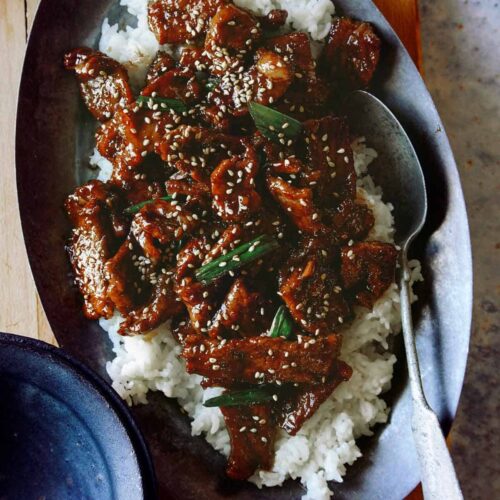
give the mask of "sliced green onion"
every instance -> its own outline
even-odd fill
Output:
[[[166,111],[171,109],[178,113],[182,113],[187,111],[188,109],[185,103],[179,99],[167,98],[155,96],[145,96],[141,95],[136,100],[137,104],[141,105],[146,105],[150,109],[157,111]],[[154,107],[157,105],[157,108]]]
[[[137,213],[140,209],[146,205],[154,202],[158,200],[172,201],[173,197],[169,195],[165,196],[154,199],[150,199],[131,206],[125,209],[124,212],[128,214],[133,214]]]
[[[226,393],[209,399],[202,404],[206,407],[236,406],[250,405],[269,401],[273,399],[273,394],[268,387],[260,387],[258,388]]]
[[[282,304],[278,309],[273,320],[270,330],[270,337],[283,337],[287,339],[293,339],[293,321],[289,313],[287,308]]]
[[[271,108],[254,102],[249,102],[249,110],[257,128],[263,135],[274,142],[283,144],[287,144],[288,140],[295,139],[300,133],[302,129],[302,124],[297,120]]]
[[[208,91],[212,91],[220,82],[221,81],[220,78],[209,78],[205,83],[205,87]]]
[[[196,278],[200,281],[206,283],[210,282],[228,272],[239,268],[255,260],[277,248],[280,245],[270,235],[262,235],[257,238],[241,245],[226,254],[215,259],[199,268],[195,273]]]

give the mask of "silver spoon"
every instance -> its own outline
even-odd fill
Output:
[[[410,275],[407,259],[407,255],[410,245],[423,226],[426,218],[427,208],[427,200],[424,177],[417,155],[404,129],[390,110],[377,98],[365,91],[356,91],[348,96],[344,108],[357,136],[365,136],[370,146],[377,150],[383,160],[377,168],[369,170],[376,183],[381,186],[384,192],[384,197],[394,205],[395,231],[395,243],[401,247],[399,261],[400,267],[399,280],[401,304],[402,325],[409,375],[413,405],[412,420],[412,430],[420,465],[423,490],[426,500],[457,500],[463,497],[450,455],[436,415],[427,403],[422,384],[413,329],[409,296],[409,285]]]

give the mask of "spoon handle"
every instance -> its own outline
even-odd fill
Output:
[[[413,403],[412,424],[413,435],[421,471],[421,479],[425,500],[464,500],[450,455],[436,415],[427,403],[423,389],[420,372],[412,323],[409,286],[410,274],[405,251],[402,251],[400,287],[402,325],[410,382]]]

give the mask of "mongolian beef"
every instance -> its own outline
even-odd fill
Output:
[[[146,85],[137,96],[131,88],[126,70],[120,63],[91,48],[77,48],[65,55],[64,66],[76,74],[85,105],[100,123],[96,135],[98,152],[114,165],[109,182],[91,180],[68,197],[65,207],[74,227],[68,249],[77,284],[84,300],[84,313],[89,319],[108,318],[118,311],[124,318],[119,331],[124,335],[143,334],[170,320],[189,373],[201,374],[204,387],[223,387],[226,392],[205,402],[207,406],[220,406],[232,441],[227,474],[234,479],[247,479],[257,468],[270,469],[273,459],[273,444],[278,426],[294,435],[353,370],[339,358],[342,328],[353,318],[354,305],[370,308],[393,282],[397,252],[392,244],[366,240],[375,221],[371,209],[358,198],[349,126],[336,110],[345,92],[368,86],[377,65],[381,42],[368,23],[336,17],[317,65],[305,32],[280,33],[288,13],[278,9],[261,18],[224,0],[155,0],[148,5],[149,26],[159,42],[179,44],[179,60],[160,50],[147,73]]]

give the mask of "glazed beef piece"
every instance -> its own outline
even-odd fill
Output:
[[[186,125],[181,125],[166,134],[159,147],[159,153],[162,159],[181,173],[188,174],[194,182],[199,183],[210,189],[210,174],[222,160],[243,154],[245,150],[245,145],[241,138],[228,135],[202,127]]]
[[[187,309],[192,326],[198,333],[206,333],[209,326],[210,326],[212,317],[216,312],[220,287],[220,283],[216,282],[208,284],[204,284],[198,281],[195,276],[195,270],[201,266],[204,260],[206,255],[211,248],[210,240],[205,237],[191,239],[178,253],[176,270],[174,290]]]
[[[278,9],[273,9],[264,16],[258,17],[262,27],[267,30],[275,30],[279,28],[284,25],[288,16],[288,12],[286,10]]]
[[[266,331],[272,321],[273,308],[272,303],[266,300],[263,294],[258,291],[253,289],[244,278],[240,277],[235,279],[225,297],[220,307],[214,316],[210,327],[208,331],[208,336],[224,338],[258,336]]]
[[[289,33],[270,38],[265,42],[265,47],[270,50],[284,57],[286,62],[291,64],[294,72],[300,74],[300,77],[295,74],[296,78],[300,79],[306,76],[315,69],[315,63],[312,54],[309,39],[306,33],[298,32]]]
[[[135,181],[140,180],[143,173],[142,168],[147,155],[157,151],[163,138],[174,125],[176,118],[170,114],[141,108],[137,106],[130,109],[117,110],[112,119],[100,126],[96,134],[96,145],[99,153],[113,164],[112,182],[129,191],[133,189]]]
[[[211,174],[211,189],[213,200],[213,206],[214,210],[220,218],[227,222],[240,222],[246,220],[253,214],[258,211],[261,205],[261,197],[256,190],[255,179],[258,172],[258,158],[253,148],[248,147],[243,158],[234,157],[230,159],[223,160]]]
[[[394,282],[394,278],[398,253],[397,249],[392,244],[374,241],[356,243],[351,246],[346,246],[341,249],[341,274],[344,287],[354,295],[355,299],[360,305],[371,308],[376,301],[387,289]]]
[[[285,264],[281,273],[280,286],[280,294],[295,322],[305,331],[314,336],[324,336],[332,333],[351,317],[350,306],[343,296],[340,276],[330,264],[320,255],[307,255],[297,260],[292,258],[290,263]]]
[[[131,311],[140,306],[147,298],[150,287],[150,278],[154,270],[149,261],[144,259],[138,246],[132,238],[127,238],[120,247],[114,256],[105,263],[105,273],[108,281],[107,296],[122,315],[126,315]]]
[[[148,69],[146,76],[146,82],[150,83],[168,71],[173,69],[175,66],[175,61],[170,54],[160,50],[158,51]],[[181,64],[181,68],[182,67],[186,66]]]
[[[65,203],[65,207],[74,227],[72,237],[68,247],[69,256],[75,275],[75,281],[84,299],[84,314],[90,319],[96,319],[100,317],[110,317],[113,311],[113,305],[107,296],[109,283],[105,269],[106,262],[118,248],[120,238],[124,237],[128,228],[125,221],[117,214],[120,210],[121,203],[115,190],[112,186],[108,186],[99,181],[91,181],[76,189],[74,193],[69,196]]]
[[[314,205],[312,189],[295,187],[279,177],[274,177],[269,175],[266,180],[269,191],[274,197],[299,230],[305,233],[314,234],[320,231],[324,228],[320,220],[320,213]]]
[[[333,20],[326,44],[320,59],[320,64],[324,72],[337,83],[351,90],[367,87],[371,81],[379,60],[380,55],[381,41],[370,24],[343,17],[338,17]]]
[[[156,328],[169,319],[184,312],[185,308],[174,292],[172,279],[173,271],[164,270],[158,273],[157,277],[153,279],[153,287],[150,298],[143,306],[128,313],[124,321],[120,324],[119,333],[123,335],[132,334],[138,334],[148,332]]]
[[[258,21],[251,13],[232,4],[226,4],[219,7],[217,11],[211,20],[205,43],[205,49],[208,51],[217,50],[217,48],[223,48],[230,51],[250,50],[253,42],[259,39],[261,35],[261,31],[258,26]]]
[[[161,259],[166,260],[173,260],[173,257],[178,249],[178,242],[187,234],[193,233],[200,224],[200,220],[198,216],[190,211],[175,200],[169,201],[159,199],[142,207],[138,213],[134,216],[131,226],[131,233],[139,244],[147,258],[156,263]],[[172,259],[166,259],[167,254],[172,252]]]
[[[133,101],[133,95],[129,85],[128,73],[121,64],[102,53],[88,48],[84,47],[75,49],[65,55],[64,64],[66,69],[74,71],[80,83],[80,91],[84,102],[89,110],[99,121],[104,122],[111,118],[117,109],[125,107]]]
[[[352,374],[352,368],[342,361],[338,361],[335,372],[325,383],[317,385],[307,386],[302,386],[295,388],[289,389],[290,393],[286,398],[281,409],[281,415],[279,423],[284,430],[291,435],[295,435],[303,425],[318,409],[329,397],[335,389],[341,382],[349,380]]]
[[[141,95],[146,97],[151,96],[179,100],[187,104],[193,105],[201,98],[201,87],[197,80],[193,71],[185,68],[174,68],[163,73],[156,78],[150,81],[141,91]]]
[[[307,166],[302,183],[314,190],[316,201],[325,207],[335,207],[344,199],[354,199],[356,194],[356,176],[348,126],[343,118],[331,116],[327,116],[320,119],[315,119],[304,122],[304,138],[306,153],[304,161]]]
[[[372,211],[366,204],[349,199],[345,199],[340,203],[336,209],[328,213],[329,220],[328,224],[333,230],[333,234],[337,243],[345,243],[351,240],[359,240],[363,239],[367,236],[374,225],[375,220]]]
[[[270,405],[255,404],[248,407],[221,407],[230,438],[231,450],[226,471],[230,478],[238,480],[244,480],[251,476],[256,469],[270,470],[273,462],[274,440],[276,431]]]
[[[315,384],[323,383],[333,372],[336,360],[340,351],[341,339],[337,334],[313,339],[306,337],[300,337],[298,342],[291,342],[280,337],[274,338],[263,336],[229,340],[223,344],[217,339],[207,340],[197,337],[188,340],[182,354],[186,362],[186,368],[189,373],[196,373],[205,377],[207,386],[218,386],[230,388],[239,384],[280,383]]]
[[[330,85],[316,74],[316,64],[312,54],[309,39],[305,33],[297,32],[287,33],[268,39],[265,44],[265,48],[278,54],[291,68],[293,79],[284,95],[276,104],[276,109],[301,121],[311,118],[322,117],[327,113],[330,106],[331,94]]]
[[[204,45],[207,56],[210,61],[210,72],[215,75],[222,75],[229,69],[236,69],[240,66],[246,55],[260,38],[262,34],[258,21],[251,13],[232,4],[225,4],[220,7],[211,20]]]
[[[148,21],[150,29],[157,39],[160,44],[171,43],[181,43],[196,39],[205,33],[207,29],[209,21],[220,6],[225,4],[227,0],[154,0],[148,4]]]
[[[276,102],[283,96],[290,86],[294,78],[292,63],[286,62],[285,57],[272,51],[261,48],[256,54],[256,62],[254,68],[250,70],[249,77],[254,80],[253,97],[254,101],[264,105],[270,105]]]
[[[179,195],[186,197],[186,205],[190,205],[198,207],[200,209],[207,209],[210,205],[210,188],[205,184],[193,181],[187,173],[177,172],[172,174],[165,184],[167,193],[179,199]]]

